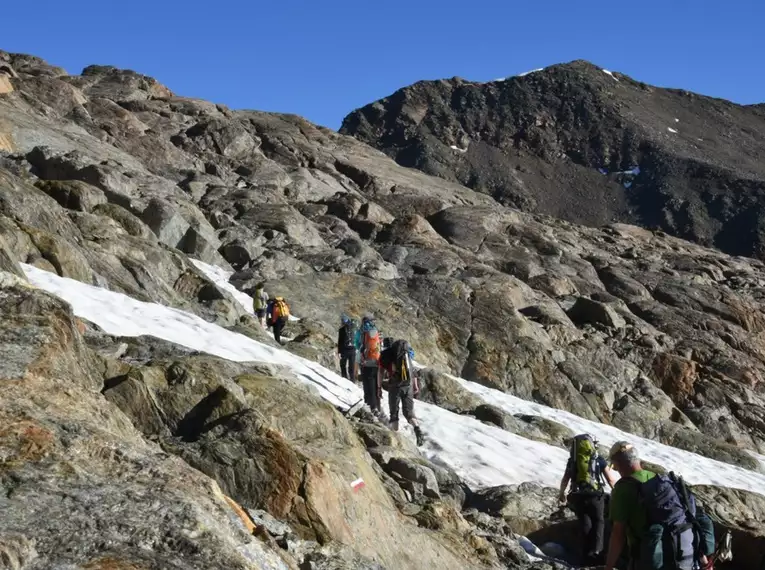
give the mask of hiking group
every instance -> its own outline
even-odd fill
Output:
[[[581,533],[581,563],[586,566],[605,564],[605,570],[712,570],[715,560],[730,560],[730,534],[716,546],[713,524],[683,480],[674,474],[659,474],[643,468],[634,446],[624,441],[617,442],[610,450],[607,461],[599,455],[597,439],[588,434],[581,434],[572,439],[568,462],[560,485],[560,502],[568,505],[577,516]],[[607,550],[605,550],[605,514],[607,501],[611,527]],[[606,484],[612,488],[609,501],[605,490]],[[614,470],[621,476],[617,482]]]
[[[414,413],[414,397],[419,391],[419,379],[413,364],[414,352],[407,340],[384,337],[377,328],[373,315],[364,315],[359,328],[349,316],[342,315],[340,327],[338,331],[337,350],[341,373],[344,378],[361,382],[364,395],[364,403],[368,405],[373,415],[380,421],[386,421],[381,405],[383,389],[387,390],[389,414],[387,421],[391,430],[399,431],[399,407],[406,421],[413,426],[418,446],[423,443],[423,432]]]
[[[585,566],[605,565],[605,570],[712,570],[716,561],[731,560],[729,532],[716,544],[713,524],[683,480],[672,473],[664,475],[643,468],[634,446],[623,441],[614,444],[605,460],[599,453],[597,440],[588,433],[573,438],[567,463],[560,485],[560,502],[569,506],[575,513],[580,527],[580,563]],[[422,445],[424,435],[414,412],[414,397],[419,393],[419,377],[413,365],[414,351],[407,340],[384,337],[378,329],[372,315],[365,315],[359,327],[349,316],[342,315],[337,340],[337,352],[341,374],[345,378],[362,384],[364,396],[363,401],[376,419],[387,424],[394,432],[399,430],[399,410],[414,430],[418,445]],[[270,298],[259,283],[253,296],[253,307],[262,327],[272,327],[275,340],[281,344],[281,333],[290,316],[289,306],[283,297]],[[381,404],[383,389],[387,390],[389,418],[383,413]],[[610,522],[610,536],[606,550],[606,511]],[[610,497],[606,492],[606,484],[611,488]]]
[[[272,328],[275,341],[281,345],[281,334],[290,317],[290,309],[286,300],[282,297],[276,296],[272,300],[264,290],[264,284],[260,283],[256,285],[253,296],[253,308],[262,328]]]

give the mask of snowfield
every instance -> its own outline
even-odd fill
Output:
[[[298,378],[317,389],[319,394],[334,405],[346,409],[363,398],[360,388],[319,364],[214,325],[194,315],[153,303],[141,302],[120,294],[61,277],[28,265],[22,265],[31,284],[68,301],[76,315],[97,325],[109,334],[123,336],[152,336],[199,351],[237,362],[258,361],[289,367]],[[568,456],[565,450],[518,436],[468,417],[455,414],[435,406],[418,402],[415,410],[423,423],[427,441],[422,451],[433,461],[451,467],[473,488],[530,481],[557,487]],[[743,469],[628,434],[612,427],[589,421],[569,413],[530,402],[458,378],[464,387],[509,412],[541,416],[566,425],[578,433],[590,432],[606,445],[623,438],[636,443],[642,456],[648,460],[679,472],[692,484],[720,485],[765,494],[765,475]],[[196,266],[222,287],[232,293],[248,311],[252,310],[252,299],[228,284],[228,272],[196,261]],[[765,456],[756,457],[765,467]],[[406,434],[413,437],[408,426]]]

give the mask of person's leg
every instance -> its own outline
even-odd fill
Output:
[[[604,495],[599,495],[593,503],[593,511],[592,515],[593,521],[593,554],[597,559],[601,556],[605,548],[604,540],[605,526],[605,499]],[[600,564],[600,560],[595,561]]]
[[[369,406],[375,415],[379,415],[381,411],[380,404],[380,399],[378,395],[377,384],[377,376],[378,370],[377,366],[364,366],[362,369],[366,384],[364,389],[365,393],[369,390]]]
[[[340,370],[342,378],[349,379],[348,363],[349,364],[347,353],[340,353]]]
[[[374,411],[374,401],[373,392],[376,397],[376,373],[375,375],[374,382],[371,382],[370,367],[361,367],[361,377],[365,403]]]
[[[597,553],[596,546],[596,510],[595,504],[598,500],[598,497],[592,496],[584,496],[581,502],[581,519],[583,539],[583,562],[589,563]]]
[[[588,540],[591,528],[591,521],[585,505],[587,499],[581,495],[573,492],[569,497],[569,506],[573,511],[577,518],[580,537],[579,543],[580,547],[579,552],[580,561],[583,565],[587,558],[589,549]]]
[[[282,319],[277,319],[273,326],[274,340],[279,344],[281,344],[281,334],[284,324]]]
[[[394,431],[398,431],[399,425],[398,426],[399,418],[399,408],[400,392],[399,387],[392,386],[388,389],[389,411],[389,426]]]
[[[419,424],[414,414],[414,403],[413,392],[411,384],[408,384],[399,388],[403,415],[411,425],[416,426]]]
[[[352,350],[348,351],[346,356],[348,360],[348,369],[349,379],[355,382],[357,381],[356,366],[356,350]]]

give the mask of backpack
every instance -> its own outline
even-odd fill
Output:
[[[380,358],[381,350],[381,340],[380,335],[376,328],[369,328],[362,334],[362,346],[361,355],[364,363],[378,363]]]
[[[595,442],[591,435],[587,434],[583,434],[575,437],[571,444],[570,455],[570,464],[572,468],[571,478],[573,482],[572,489],[576,492],[602,492],[603,488],[602,475],[598,464],[600,459]]]
[[[283,297],[275,297],[272,310],[272,321],[275,322],[282,318],[288,318],[290,315],[290,311],[289,306]]]
[[[345,341],[344,345],[340,348],[344,350],[355,350],[355,346],[354,341],[356,334],[356,325],[353,320],[349,320],[349,321],[342,325],[345,332]]]
[[[395,373],[395,381],[390,384],[401,385],[408,383],[411,379],[411,369],[409,361],[409,344],[403,340],[397,340],[391,343],[380,354],[379,365],[390,373],[392,378]]]
[[[712,555],[715,549],[714,526],[710,518],[696,506],[695,496],[687,489],[684,481],[673,473],[667,475],[657,475],[645,483],[641,483],[632,477],[625,480],[636,487],[639,500],[646,513],[646,526],[637,546],[637,550],[633,555],[635,562],[635,570],[691,570],[701,554]]]
[[[266,309],[268,302],[268,296],[263,289],[255,289],[255,295],[253,298],[253,306],[255,311]]]

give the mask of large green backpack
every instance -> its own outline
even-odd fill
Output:
[[[570,463],[572,466],[571,478],[573,483],[572,487],[574,491],[601,491],[603,487],[602,477],[598,467],[598,461],[599,457],[597,447],[595,442],[591,435],[587,434],[581,434],[574,438],[571,445],[570,456]]]

